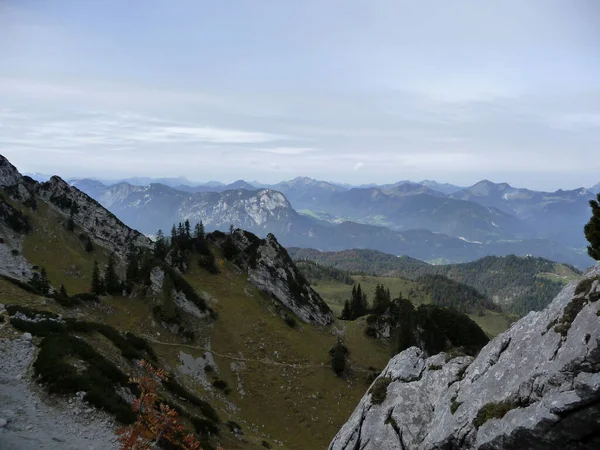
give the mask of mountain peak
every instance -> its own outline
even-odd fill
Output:
[[[19,172],[14,165],[9,162],[7,158],[0,154],[0,186],[12,186],[19,183],[22,178],[21,174]]]

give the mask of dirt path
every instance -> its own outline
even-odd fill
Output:
[[[248,358],[232,355],[219,353],[207,347],[196,346],[187,344],[169,343],[156,340],[146,335],[144,338],[150,342],[160,345],[175,347],[183,347],[208,352],[216,356],[227,359],[244,362],[254,362],[260,364],[306,370],[304,369],[320,368],[331,369],[328,364],[298,364],[274,361],[270,359],[264,359]],[[354,371],[366,373],[370,373],[370,371],[358,366],[350,365],[350,368]]]

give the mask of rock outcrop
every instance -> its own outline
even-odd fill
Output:
[[[222,247],[228,245],[227,240],[231,238],[236,254],[233,259],[235,263],[247,272],[250,283],[267,293],[293,312],[304,322],[322,325],[327,325],[333,322],[333,314],[321,297],[312,289],[307,281],[299,271],[285,249],[278,242],[274,235],[268,234],[266,239],[261,239],[249,232],[238,229],[229,237],[224,237],[223,233],[213,233],[221,243]]]
[[[423,352],[415,347],[406,350],[392,359],[330,445],[330,450],[489,449],[600,449],[600,300],[600,264],[590,270],[582,279],[567,286],[545,310],[528,314],[484,347],[475,359],[465,356],[447,360],[444,353],[427,358]]]
[[[0,154],[0,187],[4,188],[11,197],[31,206],[35,205],[37,199],[41,199],[66,219],[70,216],[75,223],[85,230],[92,240],[119,255],[125,255],[130,245],[149,248],[153,245],[150,239],[127,226],[114,215],[86,194],[71,186],[60,178],[55,176],[45,183],[39,183],[27,177],[23,177],[13,165],[4,157]]]

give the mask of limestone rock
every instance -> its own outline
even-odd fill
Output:
[[[246,270],[251,283],[258,288],[266,292],[288,309],[292,310],[303,322],[327,325],[333,322],[333,314],[320,296],[310,286],[299,271],[285,249],[278,242],[274,235],[268,234],[266,239],[260,239],[252,233],[238,229],[233,234],[232,239],[240,254],[234,261]]]
[[[484,347],[476,358],[460,357],[446,362],[444,353],[427,358],[422,351],[414,347],[406,350],[393,358],[378,379],[389,377],[385,399],[379,404],[374,404],[370,393],[364,396],[349,420],[338,433],[330,445],[329,450],[359,449],[363,450],[460,449],[600,449],[600,283],[590,281],[600,276],[600,265],[596,265],[582,279],[589,280],[581,293],[574,294],[580,280],[572,283],[561,292],[545,310],[528,314]]]

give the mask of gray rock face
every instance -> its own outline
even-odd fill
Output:
[[[21,181],[22,177],[18,171],[4,156],[0,155],[0,187],[12,186],[17,184]]]
[[[55,176],[47,182],[40,185],[38,191],[39,196],[48,202],[51,206],[65,214],[70,214],[69,200],[78,205],[73,215],[74,222],[87,230],[96,242],[120,255],[124,255],[127,251],[128,246],[132,244],[138,247],[150,247],[154,244],[149,239],[137,231],[130,228],[97,202],[79,190],[72,187],[60,178]]]
[[[281,246],[273,235],[269,234],[266,239],[261,240],[252,234],[238,229],[233,233],[233,242],[243,256],[237,260],[248,273],[249,280],[253,285],[269,294],[292,311],[303,321],[323,325],[331,324],[333,320],[332,312],[319,295],[310,286],[298,270],[285,249]]]
[[[44,201],[52,208],[66,217],[72,215],[74,222],[87,231],[93,241],[120,255],[124,255],[127,251],[129,245],[149,248],[153,246],[152,241],[137,231],[128,227],[115,216],[86,194],[71,186],[57,176],[52,177],[49,181],[41,184],[23,177],[18,171],[7,159],[0,155],[0,187],[10,188],[20,200],[27,200],[34,194]]]
[[[591,281],[600,276],[600,265],[596,265],[582,279],[589,280],[582,293],[575,294],[577,281],[566,287],[544,311],[531,313],[511,326],[509,330],[493,339],[476,358],[460,357],[446,362],[444,353],[428,358],[417,347],[410,348],[393,358],[373,386],[382,378],[390,378],[385,398],[380,404],[374,404],[371,392],[365,395],[352,415],[330,444],[329,450],[424,449],[595,449],[600,448],[600,303],[600,281]]]

